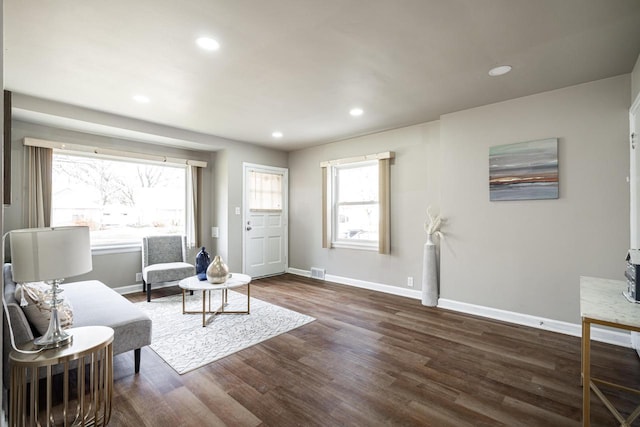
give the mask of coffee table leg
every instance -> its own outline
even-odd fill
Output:
[[[182,314],[185,314],[185,292],[186,292],[183,288],[182,293]]]
[[[250,312],[250,283],[248,283],[247,286],[247,314],[251,313]]]
[[[206,325],[206,290],[203,290],[202,300],[203,302],[202,313],[203,327],[207,326]]]

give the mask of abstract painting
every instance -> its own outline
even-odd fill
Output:
[[[545,139],[490,147],[489,160],[490,201],[515,200],[550,199],[558,199],[558,171],[557,138]]]

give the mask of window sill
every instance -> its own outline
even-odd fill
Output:
[[[93,256],[97,256],[101,255],[116,254],[134,252],[141,252],[141,243],[128,243],[126,244],[117,244],[97,246],[93,246],[91,250]]]
[[[369,243],[365,244],[360,243],[342,242],[332,242],[331,248],[346,249],[351,249],[378,252],[378,243],[373,244]]]

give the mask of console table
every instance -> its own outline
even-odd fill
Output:
[[[44,350],[35,354],[26,354],[13,351],[9,355],[11,368],[10,389],[10,426],[44,426],[57,425],[104,426],[109,422],[111,411],[111,403],[113,388],[113,352],[112,345],[114,333],[112,328],[100,325],[67,329],[73,336],[73,342],[63,347]],[[25,350],[36,350],[31,343]],[[54,378],[58,373],[61,377],[61,385],[58,378]],[[46,384],[46,388],[41,390],[42,384]]]
[[[590,426],[590,389],[595,393],[619,422],[621,426],[629,426],[640,413],[640,406],[633,411],[626,420],[600,390],[598,384],[616,388],[633,393],[640,394],[640,390],[634,389],[617,384],[591,377],[590,362],[590,334],[591,324],[597,324],[632,331],[640,332],[640,305],[628,301],[621,293],[628,287],[624,281],[603,279],[588,277],[580,277],[580,308],[582,320],[582,374],[583,396],[583,426]]]

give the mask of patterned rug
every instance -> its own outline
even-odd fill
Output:
[[[175,295],[135,304],[152,319],[152,343],[150,347],[178,373],[183,374],[243,349],[299,327],[316,319],[251,297],[250,314],[236,314],[218,315],[208,322],[206,327],[202,327],[202,316],[198,314],[182,314],[182,295]],[[246,310],[247,296],[229,290],[228,303],[224,310],[233,311]],[[202,310],[202,292],[194,292],[193,296],[187,295],[187,311]],[[220,304],[220,292],[211,292],[212,309],[216,309]]]

